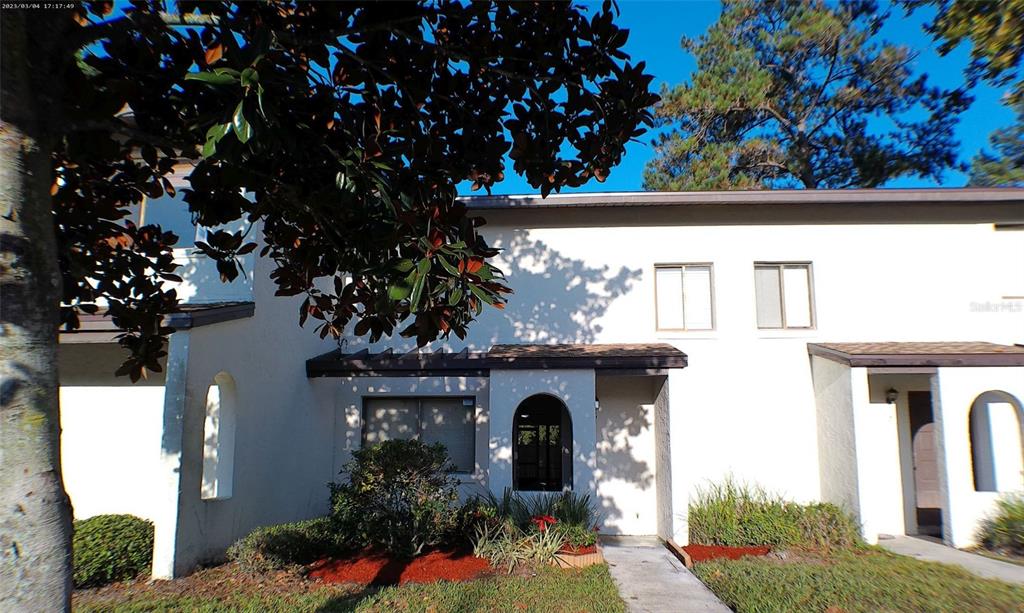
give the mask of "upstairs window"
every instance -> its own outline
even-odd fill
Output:
[[[441,442],[445,446],[457,473],[473,473],[475,465],[475,402],[473,398],[450,397],[417,398],[413,397],[377,397],[364,399],[363,416],[363,445],[371,445],[385,440],[402,439],[417,439],[429,444]]]
[[[755,263],[755,286],[758,329],[812,329],[815,325],[811,263]]]
[[[712,264],[673,264],[655,266],[656,302],[656,326],[658,330],[673,331],[700,330],[714,330],[712,278]]]

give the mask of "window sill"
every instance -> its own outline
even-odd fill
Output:
[[[814,339],[818,337],[818,330],[814,328],[808,329],[758,329],[757,333],[758,339]]]
[[[675,339],[698,340],[711,340],[719,338],[717,330],[694,330],[688,331],[684,330],[676,331],[668,331],[660,330],[655,332],[655,337],[659,340],[671,340]]]

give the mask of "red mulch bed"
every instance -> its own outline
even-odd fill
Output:
[[[721,558],[735,560],[745,556],[762,556],[768,554],[771,549],[767,546],[735,547],[708,545],[693,544],[682,547],[695,563],[710,560]]]
[[[350,558],[335,560],[323,560],[313,565],[307,576],[327,583],[353,583],[365,585],[400,585],[408,583],[429,583],[441,580],[464,581],[491,574],[493,570],[488,560],[476,557],[466,551],[433,551],[409,560],[394,559],[379,553],[365,552]]]
[[[561,553],[575,555],[583,555],[592,554],[597,552],[597,545],[595,545],[576,547],[570,545],[566,545],[558,552]]]

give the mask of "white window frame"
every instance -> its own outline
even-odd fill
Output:
[[[360,418],[360,447],[367,447],[367,427],[369,423],[367,416],[369,401],[378,400],[415,400],[417,405],[416,432],[412,440],[420,440],[423,429],[423,401],[443,399],[449,400],[456,399],[463,401],[463,406],[469,410],[473,425],[471,447],[473,451],[473,468],[466,470],[453,470],[450,474],[463,475],[472,475],[476,473],[477,457],[476,437],[478,424],[476,406],[476,400],[475,396],[457,395],[367,395],[361,397]],[[473,404],[465,404],[467,400]]]
[[[716,314],[715,281],[714,262],[680,262],[678,263],[658,263],[654,265],[654,284],[655,330],[661,332],[712,332],[716,330],[717,321]],[[709,328],[696,328],[688,326],[685,310],[685,271],[686,267],[705,267],[709,269],[710,313],[711,323]],[[682,287],[683,296],[681,305],[683,310],[682,317],[684,327],[676,328],[662,327],[659,320],[657,275],[658,269],[679,269],[683,272]]]
[[[782,262],[772,261],[755,261],[753,268],[755,275],[758,268],[777,268],[779,272],[779,293],[781,320],[781,326],[762,326],[757,320],[758,299],[755,286],[755,322],[759,330],[813,330],[817,327],[815,296],[815,287],[813,269],[813,263],[809,261],[786,261]],[[784,269],[806,269],[807,273],[808,290],[809,326],[790,326],[787,322],[784,273]]]

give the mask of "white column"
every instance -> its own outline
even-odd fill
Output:
[[[159,461],[160,473],[153,476],[157,489],[163,494],[155,512],[155,529],[152,574],[154,579],[170,579],[175,577],[175,567],[181,486],[180,482],[184,422],[187,394],[187,379],[190,333],[187,329],[171,334],[169,341],[163,415],[163,428]]]

